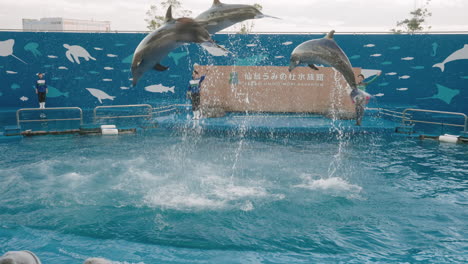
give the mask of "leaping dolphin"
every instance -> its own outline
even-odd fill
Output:
[[[242,22],[249,19],[254,19],[266,17],[276,18],[277,17],[269,16],[264,14],[252,5],[232,4],[225,4],[220,2],[220,0],[214,0],[212,7],[199,15],[194,19],[198,22],[203,23],[210,34],[214,34],[237,23]]]
[[[339,71],[354,91],[356,88],[356,81],[350,61],[343,51],[333,39],[335,31],[333,30],[328,33],[326,37],[319,39],[310,40],[302,43],[295,48],[291,54],[289,71],[291,71],[300,64],[308,64],[309,67],[315,70],[319,69],[313,64],[318,64],[329,65]]]
[[[151,69],[154,69],[158,71],[164,71],[169,69],[159,63],[174,49],[180,46],[184,43],[201,43],[209,41],[212,42],[210,35],[205,28],[193,19],[184,17],[175,20],[172,16],[172,7],[169,5],[166,15],[164,24],[153,32],[146,36],[138,45],[134,53],[131,68],[133,79],[133,86],[135,86],[144,73]]]

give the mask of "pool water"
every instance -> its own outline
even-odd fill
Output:
[[[81,263],[88,257],[105,257],[116,263],[405,263],[466,263],[468,259],[468,146],[374,135],[308,136],[304,137],[294,136],[250,137],[240,134],[230,137],[208,135],[197,129],[187,129],[182,131],[159,130],[149,133],[103,137],[99,136],[46,136],[25,138],[21,141],[0,144],[0,252],[25,249],[35,252],[44,264]]]

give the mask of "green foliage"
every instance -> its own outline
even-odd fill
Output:
[[[247,21],[240,24],[240,28],[238,32],[236,33],[241,34],[248,34],[253,31],[254,25],[255,25],[253,20],[249,20],[251,21]],[[263,9],[262,5],[255,3],[256,4],[252,5],[260,11]]]
[[[396,34],[400,34],[404,32],[412,33],[422,31],[426,28],[425,27],[424,25],[426,21],[426,17],[427,18],[433,15],[429,12],[427,8],[431,0],[427,0],[423,7],[418,8],[411,12],[410,11],[411,18],[400,21],[397,22],[397,28],[392,29],[390,30]],[[428,30],[432,27],[431,26],[427,26],[427,30]],[[403,28],[404,30],[400,29]]]
[[[147,23],[147,28],[150,30],[154,30],[160,27],[164,23],[165,17],[166,12],[168,7],[172,5],[172,11],[175,17],[186,17],[190,16],[192,12],[188,10],[183,9],[181,1],[175,0],[164,0],[159,3],[159,5],[151,5],[149,10],[146,13],[146,18],[144,19]]]

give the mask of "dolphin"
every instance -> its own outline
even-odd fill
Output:
[[[88,258],[88,260],[87,258],[83,264],[111,264],[111,261],[108,260],[103,258]]]
[[[169,6],[165,18],[165,23],[160,27],[145,37],[139,44],[134,52],[131,68],[133,79],[133,86],[135,86],[144,73],[151,69],[154,69],[158,71],[164,71],[169,68],[160,64],[160,63],[171,51],[185,43],[201,43],[210,41],[211,43],[213,41],[208,32],[204,27],[191,18],[186,18],[186,17],[175,19],[172,16],[172,6]]]
[[[339,71],[353,90],[357,89],[355,76],[350,62],[348,58],[342,50],[333,39],[335,31],[331,30],[324,38],[311,40],[302,43],[295,48],[291,54],[289,71],[291,71],[300,64],[308,64],[309,67],[317,71],[319,69],[313,64],[318,64],[329,65]]]
[[[266,15],[264,14],[252,5],[232,4],[225,4],[220,2],[220,0],[214,0],[212,7],[197,16],[194,20],[204,25],[210,34],[214,34],[237,23],[242,22],[246,20],[252,19],[256,19],[266,17],[277,18],[272,16]]]
[[[7,252],[2,256],[0,258],[0,264],[41,264],[41,262],[37,256],[32,252],[30,251],[24,250],[22,251],[11,251]]]

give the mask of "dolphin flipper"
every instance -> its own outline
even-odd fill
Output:
[[[159,64],[156,64],[153,68],[154,70],[159,71],[166,71],[166,70],[170,68],[165,66],[164,66],[158,63]]]
[[[314,64],[310,64],[308,65],[311,69],[315,70],[319,70]]]

